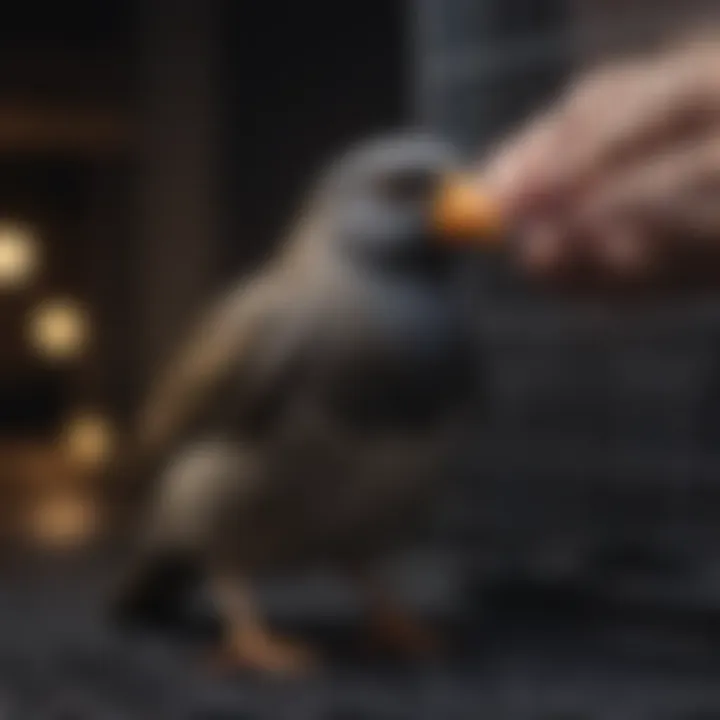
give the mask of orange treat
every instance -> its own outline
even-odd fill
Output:
[[[433,216],[436,227],[446,239],[458,242],[473,242],[485,244],[495,244],[500,241],[504,224],[500,207],[496,201],[483,191],[476,178],[462,175],[450,177],[446,180],[436,198]]]

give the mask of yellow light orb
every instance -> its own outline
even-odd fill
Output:
[[[72,461],[86,468],[97,468],[107,461],[114,448],[114,434],[109,420],[98,413],[92,412],[78,413],[68,424],[64,436],[65,447]]]
[[[88,540],[96,532],[98,525],[98,517],[97,510],[94,504],[86,498],[78,497],[49,497],[39,501],[31,513],[29,519],[29,532],[34,540],[46,546],[67,548],[72,546],[76,546]]]
[[[18,224],[0,223],[0,288],[6,290],[15,290],[27,285],[35,279],[39,268],[39,248],[36,239],[28,228]]]
[[[89,319],[87,313],[80,304],[69,299],[55,299],[43,303],[32,311],[28,327],[29,341],[34,350],[45,359],[65,361],[77,358],[85,352],[89,339]]]

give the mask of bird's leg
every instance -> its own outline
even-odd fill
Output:
[[[363,575],[360,586],[366,599],[368,638],[374,648],[413,659],[422,660],[431,660],[443,654],[444,647],[440,635],[431,627],[394,600],[389,593],[381,588],[378,582]]]
[[[213,579],[211,586],[213,597],[226,624],[224,645],[217,659],[221,668],[246,670],[279,675],[302,675],[315,668],[317,664],[315,654],[300,642],[276,636],[270,631],[260,613],[255,600],[246,582],[231,576],[221,575]]]

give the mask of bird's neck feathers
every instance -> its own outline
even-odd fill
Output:
[[[277,264],[285,271],[294,273],[311,274],[315,273],[330,261],[333,251],[330,240],[332,231],[327,214],[320,211],[315,207],[311,206],[301,211],[289,231],[286,235],[276,258]]]
[[[275,265],[282,275],[296,281],[322,285],[332,275],[336,281],[342,278],[349,282],[359,279],[365,282],[386,286],[413,287],[435,293],[442,292],[455,283],[450,276],[432,272],[432,268],[406,266],[380,262],[365,262],[353,254],[339,248],[335,238],[336,228],[332,227],[331,214],[324,209],[322,204],[309,203],[298,216],[275,258]]]

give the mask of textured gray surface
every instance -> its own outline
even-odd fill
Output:
[[[356,638],[343,621],[296,620],[294,629],[315,637],[331,658],[327,674],[309,683],[260,683],[243,677],[216,679],[201,662],[211,637],[179,640],[177,635],[118,631],[103,620],[102,603],[107,566],[68,566],[55,562],[42,566],[33,565],[5,574],[0,596],[0,709],[3,718],[148,719],[220,718],[363,719],[436,718],[446,720],[478,718],[618,720],[711,718],[720,716],[720,695],[716,682],[720,666],[718,617],[676,614],[657,615],[641,607],[633,613],[595,605],[576,593],[490,585],[482,595],[468,595],[471,616],[457,617],[450,634],[456,648],[449,662],[436,668],[402,668],[374,664],[368,656],[354,652]]]

